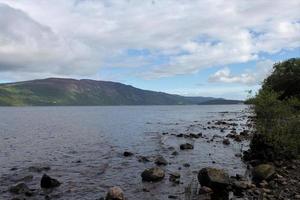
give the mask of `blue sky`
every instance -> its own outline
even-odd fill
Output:
[[[257,1],[235,0],[224,1],[220,0],[184,0],[180,1],[164,0],[160,1],[154,0],[117,0],[113,1],[99,0],[67,0],[63,1],[33,0],[22,1],[14,0],[0,0],[0,82],[9,82],[51,77],[80,78],[115,81],[132,85],[139,88],[191,96],[209,96],[236,99],[244,99],[247,95],[246,91],[250,89],[257,91],[262,80],[271,73],[273,64],[293,57],[300,57],[300,1],[296,0],[285,1],[281,0],[272,1],[264,0]]]

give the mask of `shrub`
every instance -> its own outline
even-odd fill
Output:
[[[300,80],[300,59],[291,59],[284,62],[280,63],[274,65],[274,71],[263,83],[262,88],[255,97],[248,101],[254,105],[254,110],[256,114],[256,118],[255,122],[258,133],[263,134],[276,151],[285,151],[294,153],[300,155]]]

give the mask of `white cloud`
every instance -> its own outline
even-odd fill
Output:
[[[219,70],[209,77],[208,81],[211,82],[232,83],[238,83],[250,85],[255,85],[259,84],[271,73],[273,64],[274,62],[270,60],[263,60],[256,63],[256,69],[253,71],[244,72],[244,73],[237,75],[233,75],[228,67],[222,68],[224,69]]]
[[[33,72],[32,76],[49,74],[65,76],[94,76],[101,67],[130,67],[147,66],[147,70],[142,73],[145,78],[156,78],[197,72],[202,69],[210,67],[244,62],[257,59],[260,52],[275,53],[285,49],[291,49],[300,47],[300,18],[299,14],[300,6],[300,0],[278,0],[274,1],[264,0],[258,1],[236,0],[226,1],[194,0],[176,1],[170,0],[158,1],[122,0],[114,1],[74,0],[54,1],[44,0],[28,0],[24,1],[12,0],[0,0],[0,72],[15,73]],[[128,49],[149,49],[152,57],[144,58],[124,55]],[[162,55],[168,57],[168,62],[156,65],[155,60]]]
[[[256,82],[255,76],[254,78],[253,74],[245,73],[244,73],[240,75],[236,76],[231,75],[231,73],[230,69],[226,67],[216,72],[216,73],[209,77],[209,81],[212,82],[218,82],[231,83],[235,83],[252,84]]]

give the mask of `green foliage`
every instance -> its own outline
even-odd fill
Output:
[[[264,80],[263,87],[264,90],[269,89],[273,90],[279,94],[279,99],[283,100],[288,98],[297,96],[299,99],[300,91],[300,59],[293,58],[281,63],[275,64],[273,68],[274,70],[272,74],[267,78]]]
[[[274,65],[274,71],[263,83],[262,88],[254,98],[247,100],[254,105],[254,110],[256,114],[256,127],[258,132],[264,134],[275,148],[280,151],[287,150],[294,153],[299,154],[300,152],[300,89],[299,91],[300,83],[300,64],[299,59],[291,59],[284,62],[280,63]]]

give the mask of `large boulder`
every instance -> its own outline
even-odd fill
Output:
[[[155,167],[153,168],[147,169],[142,172],[141,176],[143,181],[154,182],[161,181],[165,176],[165,172],[161,168]]]
[[[212,168],[208,167],[200,170],[198,174],[198,180],[202,187],[203,186],[204,186],[212,188],[214,190],[222,190],[226,188],[230,183],[230,179],[229,176],[224,170],[220,169]]]
[[[275,173],[275,169],[274,166],[273,166],[269,164],[261,164],[257,166],[253,169],[252,173],[253,179],[259,181],[263,180],[267,180],[271,178]]]
[[[119,187],[115,186],[115,187],[110,188],[107,194],[105,199],[108,200],[125,200],[124,194],[123,190]]]
[[[60,186],[62,184],[59,181],[53,178],[52,178],[46,174],[45,173],[42,177],[40,184],[41,188],[52,188]]]

